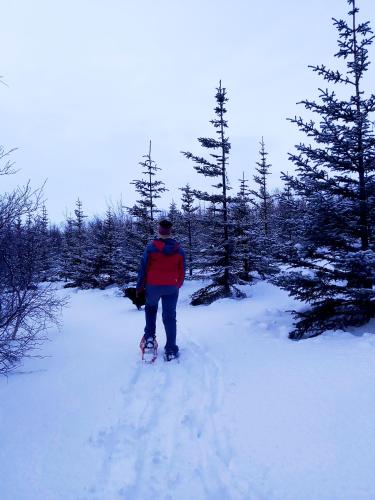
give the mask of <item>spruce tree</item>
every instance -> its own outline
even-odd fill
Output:
[[[274,240],[274,255],[277,260],[283,262],[287,262],[290,254],[293,250],[294,245],[298,244],[304,229],[303,223],[305,212],[303,199],[296,196],[290,183],[286,181],[281,192],[277,191],[274,196],[275,203],[273,216],[274,220],[275,239]]]
[[[113,212],[113,216],[115,236],[114,269],[114,280],[119,286],[123,286],[131,281],[129,261],[130,261],[131,255],[133,248],[133,242],[130,237],[130,233],[129,229],[132,223],[131,217],[125,213],[122,206],[119,206],[118,209]]]
[[[91,232],[89,244],[93,248],[94,264],[94,273],[99,287],[104,288],[115,283],[116,255],[118,245],[118,241],[114,215],[110,207],[109,209],[108,207],[104,220],[99,219],[91,224]]]
[[[53,224],[49,227],[48,243],[50,250],[50,261],[51,265],[50,268],[49,281],[55,281],[63,279],[63,261],[64,241],[64,237],[61,229],[57,225]]]
[[[177,239],[181,239],[182,229],[183,231],[182,224],[182,215],[180,211],[177,206],[176,202],[173,199],[170,205],[168,213],[167,214],[167,218],[171,221],[173,225],[172,229],[173,233],[173,236]]]
[[[197,231],[197,227],[195,214],[199,207],[194,206],[195,196],[188,183],[185,187],[179,188],[182,192],[181,202],[183,235],[182,240],[186,252],[187,268],[190,279],[193,277],[193,274],[195,255],[197,251],[197,244],[196,239],[193,234],[193,230]]]
[[[264,279],[274,274],[277,270],[274,258],[275,234],[275,228],[273,223],[274,217],[274,201],[268,186],[268,177],[270,173],[271,164],[268,163],[264,140],[263,136],[260,142],[259,161],[256,162],[256,173],[253,178],[257,188],[249,191],[253,197],[252,202],[254,209],[252,212],[253,216],[251,231],[252,239],[252,243],[251,247],[254,255],[254,265],[260,276]]]
[[[143,169],[142,173],[147,178],[137,179],[131,182],[135,187],[136,191],[140,197],[132,208],[129,209],[130,214],[135,218],[137,225],[137,231],[139,236],[142,240],[142,245],[146,245],[150,238],[154,235],[155,229],[155,218],[158,212],[160,212],[155,203],[167,189],[166,189],[163,181],[155,179],[157,172],[161,170],[156,164],[151,155],[151,141],[149,142],[149,153],[143,156],[144,160],[140,164]]]
[[[35,226],[36,234],[36,238],[38,242],[39,250],[40,261],[41,275],[40,277],[41,281],[46,281],[53,278],[53,269],[52,271],[53,259],[52,248],[50,244],[49,237],[49,223],[47,210],[44,204],[42,207],[42,212],[37,218]]]
[[[308,100],[301,101],[306,109],[316,115],[320,122],[306,121],[300,116],[291,120],[308,138],[308,144],[302,143],[296,146],[296,153],[291,154],[290,158],[297,168],[297,176],[287,178],[294,190],[305,200],[306,208],[303,222],[304,233],[300,243],[290,255],[289,263],[295,271],[283,273],[276,281],[292,295],[310,304],[310,309],[293,313],[297,321],[289,337],[296,339],[318,335],[324,331],[342,329],[363,324],[375,315],[375,291],[373,287],[375,268],[374,240],[370,230],[374,206],[375,139],[372,129],[372,121],[375,108],[375,94],[365,98],[362,82],[369,65],[368,49],[374,38],[368,22],[358,23],[358,10],[355,0],[347,0],[350,7],[348,20],[333,20],[339,36],[338,43],[339,51],[334,55],[345,63],[345,71],[332,70],[323,65],[310,67],[329,84],[345,87],[341,97],[334,90],[320,89],[320,101]]]
[[[231,213],[233,221],[233,236],[235,247],[234,255],[237,262],[237,266],[239,277],[246,282],[250,282],[254,279],[250,272],[253,271],[254,261],[252,239],[252,217],[250,205],[252,201],[250,194],[250,190],[248,186],[248,182],[243,171],[243,177],[239,180],[240,186],[239,190],[231,205]]]
[[[235,286],[239,281],[234,267],[233,250],[233,243],[230,237],[230,216],[229,209],[230,199],[228,192],[230,188],[228,182],[227,168],[231,146],[226,133],[228,125],[225,119],[226,110],[225,105],[228,100],[226,89],[222,87],[221,80],[215,96],[216,100],[215,117],[211,122],[216,130],[217,138],[197,138],[201,145],[211,151],[210,155],[212,159],[209,160],[203,157],[197,156],[189,152],[183,152],[184,156],[193,161],[195,170],[204,176],[218,179],[218,183],[212,186],[216,189],[214,194],[198,190],[194,192],[198,199],[214,204],[221,216],[218,222],[220,226],[218,231],[212,230],[208,239],[211,243],[205,248],[206,268],[210,273],[212,281],[209,285],[197,291],[192,297],[192,305],[208,304],[222,297],[241,297],[245,295]]]
[[[263,239],[263,246],[268,247],[270,242],[272,201],[272,197],[269,191],[268,186],[267,178],[270,174],[270,170],[271,164],[267,163],[267,158],[268,154],[265,149],[265,145],[263,136],[260,143],[261,148],[259,152],[260,158],[256,163],[257,167],[256,170],[257,174],[253,176],[254,181],[257,186],[257,190],[251,190],[250,193],[259,201],[253,201],[259,212],[260,228]]]
[[[139,197],[136,203],[133,207],[128,209],[129,213],[132,217],[133,221],[128,230],[127,236],[128,244],[128,262],[129,278],[132,282],[136,280],[140,259],[145,247],[149,241],[155,234],[155,218],[160,211],[155,203],[161,196],[167,190],[163,181],[155,179],[157,172],[161,170],[156,164],[151,155],[151,141],[149,142],[149,153],[143,156],[144,160],[140,164],[145,178],[137,179],[132,182]]]
[[[65,231],[64,258],[64,277],[72,282],[64,286],[86,288],[95,287],[97,284],[95,277],[94,266],[94,253],[91,244],[85,220],[86,216],[83,211],[82,202],[78,199],[76,203],[76,207],[74,211],[75,217],[67,219],[67,225]]]

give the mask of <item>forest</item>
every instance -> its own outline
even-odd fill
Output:
[[[192,306],[208,305],[221,298],[241,299],[245,296],[240,286],[267,280],[285,290],[305,305],[293,312],[294,328],[288,333],[291,340],[309,339],[329,330],[345,330],[365,324],[375,316],[375,176],[374,94],[365,95],[363,84],[370,62],[369,50],[374,38],[369,22],[359,23],[356,0],[348,0],[350,9],[346,20],[333,20],[339,38],[335,56],[345,67],[344,72],[321,65],[309,67],[322,79],[318,100],[303,99],[300,103],[302,115],[290,118],[291,125],[306,137],[289,156],[291,168],[282,174],[279,190],[270,189],[268,179],[272,169],[266,136],[259,136],[259,154],[253,161],[252,175],[248,166],[239,180],[231,177],[230,108],[230,90],[219,80],[208,107],[213,107],[212,115],[206,117],[213,127],[211,137],[200,137],[197,124],[198,143],[195,152],[184,151],[184,145],[175,145],[198,174],[213,181],[210,193],[190,184],[181,185],[179,195],[175,194],[168,208],[158,202],[169,186],[163,179],[163,168],[153,156],[151,139],[145,146],[145,154],[133,168],[139,173],[128,188],[136,191],[138,201],[130,207],[122,203],[109,207],[104,215],[90,218],[85,214],[84,200],[79,199],[62,226],[49,221],[48,208],[44,203],[43,188],[35,189],[30,184],[0,195],[0,373],[6,374],[20,364],[25,356],[37,355],[37,349],[46,337],[48,327],[58,322],[64,301],[55,294],[56,283],[62,283],[64,287],[81,289],[117,286],[122,290],[134,285],[140,260],[146,244],[155,236],[158,219],[166,216],[173,224],[173,236],[182,243],[187,259],[186,279],[203,281],[203,286],[190,297]],[[0,176],[17,175],[16,168],[12,161],[12,150],[2,147],[0,151]]]

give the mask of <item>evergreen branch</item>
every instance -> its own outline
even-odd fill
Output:
[[[375,112],[375,95],[373,94],[371,94],[368,98],[368,99],[362,101],[361,103],[364,109],[366,114],[367,114]]]
[[[198,140],[202,146],[203,147],[216,149],[222,147],[222,142],[212,138],[198,138]]]
[[[230,150],[230,144],[228,138],[224,138],[224,140],[219,140],[221,141],[211,138],[198,138],[198,140],[201,144],[203,148],[204,147],[214,149],[220,149],[224,150],[225,154],[228,154]]]
[[[215,128],[221,128],[222,125],[224,128],[228,128],[228,122],[226,120],[222,120],[218,119],[220,120],[211,120],[210,123],[214,125]],[[220,133],[218,134],[222,133],[220,131],[216,133]],[[224,109],[223,112],[226,112]]]
[[[343,170],[349,171],[353,171],[353,167],[350,161],[350,158],[346,159],[339,157],[333,152],[329,150],[315,147],[311,146],[312,145],[299,144],[296,148],[299,152],[305,156],[317,166],[323,166],[332,170],[338,169]],[[300,159],[300,156],[297,158]]]
[[[221,175],[221,169],[215,164],[210,162],[204,158],[196,156],[189,152],[180,152],[187,158],[192,160],[192,161],[197,164],[193,167],[199,172],[206,176],[211,177],[215,177]]]
[[[200,200],[203,201],[209,202],[214,204],[218,204],[223,202],[223,195],[221,194],[211,194],[207,192],[198,190],[194,190],[193,192],[195,197]],[[215,207],[215,210],[218,211],[223,210],[218,207]]]
[[[335,120],[342,120],[347,123],[350,122],[354,122],[356,118],[356,113],[351,107],[351,102],[338,101],[334,92],[330,93],[329,94],[328,90],[319,89],[320,93],[320,97],[324,103],[319,104],[314,101],[306,100],[301,101],[297,104],[303,104],[307,110],[311,111],[318,114],[328,116]]]
[[[349,77],[345,77],[338,71],[331,70],[326,68],[325,65],[317,66],[311,65],[307,66],[319,75],[319,76],[323,76],[324,80],[335,83],[343,83],[346,85],[348,84],[355,85],[355,82],[349,79]]]
[[[310,137],[316,137],[320,135],[320,130],[315,127],[315,122],[311,120],[309,122],[305,122],[302,117],[298,117],[296,116],[293,118],[286,119],[292,123],[296,124],[300,131],[303,132]]]

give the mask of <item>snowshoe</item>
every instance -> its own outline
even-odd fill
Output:
[[[151,364],[152,363],[157,359],[157,353],[158,345],[157,341],[155,337],[151,337],[145,338],[145,336],[143,336],[140,343],[140,347],[142,355],[142,361],[147,364]]]
[[[171,352],[165,351],[164,354],[164,361],[168,362],[179,358],[179,351],[175,352]]]

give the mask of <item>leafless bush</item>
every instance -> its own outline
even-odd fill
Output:
[[[42,342],[46,340],[46,329],[58,323],[58,318],[63,302],[56,294],[52,284],[44,284],[24,289],[17,286],[12,286],[0,291],[1,296],[0,307],[0,374],[5,374],[19,365],[23,358],[31,356],[33,352],[41,346]]]
[[[24,186],[18,187],[11,192],[0,195],[0,231],[4,230],[7,227],[11,227],[18,221],[37,213],[41,206],[42,198],[42,187],[32,191],[32,189],[29,182]],[[0,167],[0,176],[2,171]]]
[[[52,284],[40,283],[42,255],[41,250],[42,246],[48,243],[40,240],[33,232],[33,222],[37,219],[42,200],[42,188],[32,190],[29,183],[25,186],[17,188],[11,192],[0,195],[0,374],[5,374],[20,364],[23,358],[32,356],[46,338],[46,332],[49,327],[58,324],[59,313],[65,301],[56,295],[55,288]],[[14,173],[13,165],[8,159],[4,149],[0,147],[0,161],[5,159],[5,163],[0,167],[0,175]]]
[[[0,145],[0,163],[1,161],[0,170],[0,175],[7,175],[17,173],[14,169],[14,164],[9,158],[11,154],[15,151],[15,148],[14,148],[10,150],[6,151],[3,146]]]

